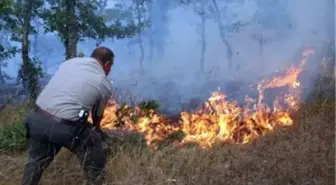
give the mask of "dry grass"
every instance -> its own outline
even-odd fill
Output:
[[[29,109],[29,107],[25,105],[19,105],[15,106],[11,105],[7,105],[6,108],[1,111],[0,116],[0,126],[2,126],[11,124],[16,121],[14,120],[20,119],[25,112]]]
[[[335,145],[334,141],[335,133],[335,101],[318,101],[303,106],[301,111],[296,116],[295,126],[288,129],[280,130],[249,145],[226,145],[218,146],[207,151],[196,148],[173,148],[169,147],[157,152],[152,152],[143,147],[126,144],[117,147],[117,152],[110,156],[107,168],[107,184],[124,185],[143,184],[160,185],[164,184],[179,185],[190,185],[194,184],[201,185],[221,184],[226,185],[300,185],[330,185],[335,183]],[[83,177],[77,159],[64,149],[43,175],[41,185],[82,184]],[[25,154],[11,155],[0,155],[0,184],[7,185],[20,184]]]

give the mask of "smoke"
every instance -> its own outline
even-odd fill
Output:
[[[301,59],[303,50],[308,47],[316,51],[314,59],[308,62],[309,69],[316,74],[316,69],[331,40],[334,40],[333,23],[333,2],[326,0],[297,0],[293,1],[275,0],[262,1],[246,0],[239,3],[233,1],[227,5],[226,12],[222,14],[223,25],[230,25],[239,21],[244,24],[237,32],[228,32],[226,37],[233,50],[233,67],[229,68],[226,47],[222,41],[216,20],[212,18],[206,20],[206,41],[205,64],[204,72],[200,72],[201,42],[200,27],[201,19],[190,5],[173,8],[168,12],[168,19],[164,21],[160,20],[162,11],[154,11],[158,14],[152,16],[154,22],[163,26],[167,24],[167,31],[163,34],[155,33],[154,38],[162,37],[164,41],[164,53],[162,58],[154,56],[152,60],[148,59],[150,48],[148,43],[149,37],[148,33],[144,38],[145,48],[145,74],[141,74],[139,62],[140,55],[138,45],[133,45],[130,50],[127,46],[128,40],[118,41],[110,45],[116,53],[116,59],[111,78],[114,82],[114,86],[135,96],[145,99],[159,99],[168,108],[175,110],[184,102],[192,98],[207,98],[210,91],[214,91],[219,87],[231,97],[235,99],[243,99],[247,91],[247,84],[268,77],[278,71],[284,71],[292,65],[297,65]],[[260,45],[257,39],[262,34],[262,54],[260,50]],[[226,4],[222,1],[218,0],[218,5],[221,9]],[[309,84],[312,79],[304,79]],[[207,5],[211,5],[211,1]]]
[[[232,1],[216,0],[221,14],[221,20],[224,27],[240,28],[237,30],[225,31],[225,36],[232,50],[232,64],[230,68],[227,48],[220,34],[218,22],[215,18],[213,0],[205,0],[205,11],[207,15],[205,26],[205,40],[204,71],[200,71],[200,62],[202,54],[201,19],[199,12],[199,4],[178,5],[172,1],[158,0],[152,5],[150,18],[153,26],[141,35],[144,48],[144,73],[140,67],[140,51],[137,42],[137,37],[133,38],[113,41],[109,40],[101,44],[109,47],[115,52],[116,58],[110,77],[120,99],[131,101],[154,99],[159,100],[168,111],[178,111],[182,104],[194,98],[203,99],[208,98],[211,91],[217,90],[219,86],[230,98],[239,100],[243,99],[248,91],[248,84],[270,76],[276,72],[285,70],[292,65],[298,65],[304,48],[312,48],[315,52],[315,56],[307,63],[311,74],[304,79],[305,83],[309,83],[317,72],[317,66],[334,38],[334,0],[240,0]],[[46,54],[42,62],[48,62],[48,71],[50,75],[57,69],[57,61],[62,62],[62,44],[54,39],[43,38],[46,44],[54,49],[53,53],[41,51]],[[80,44],[78,50],[86,55],[90,55],[95,46],[95,41],[89,40]],[[9,62],[9,70],[14,71],[13,63]]]

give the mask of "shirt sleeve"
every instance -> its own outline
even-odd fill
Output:
[[[105,108],[107,104],[108,100],[104,99],[100,99],[102,100],[98,101],[96,105],[94,111],[95,109],[94,113],[96,117],[102,117],[104,113]]]
[[[101,97],[97,102],[95,106],[94,112],[95,116],[100,117],[102,117],[104,113],[104,111],[108,102],[111,97],[112,93],[112,86],[110,81],[106,78],[105,77],[103,81],[100,85],[100,88],[99,88],[101,96]]]

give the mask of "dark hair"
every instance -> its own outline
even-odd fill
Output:
[[[91,57],[99,60],[104,64],[109,61],[112,62],[113,62],[112,59],[114,58],[114,54],[109,48],[105,47],[98,47],[92,52]]]

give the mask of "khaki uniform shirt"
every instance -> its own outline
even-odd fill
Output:
[[[97,116],[101,116],[108,101],[112,93],[112,87],[111,82],[105,74],[103,67],[93,58],[85,57],[83,58],[73,58],[62,63],[57,71],[37,98],[36,103],[40,108],[49,113],[60,118],[72,120],[78,120],[79,113],[81,109],[92,110],[94,106],[98,106]]]

